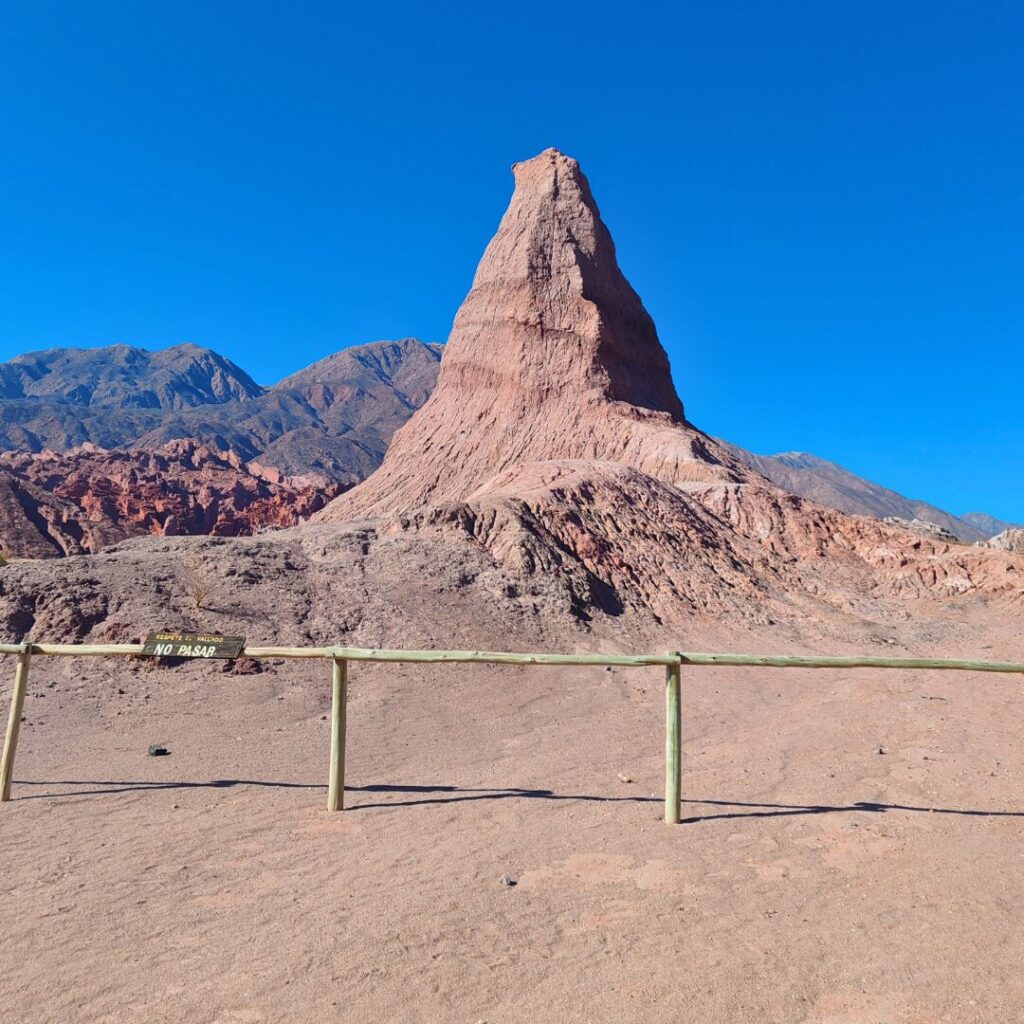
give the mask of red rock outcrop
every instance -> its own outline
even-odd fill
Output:
[[[652,321],[618,267],[613,244],[577,162],[552,149],[514,167],[516,188],[509,208],[481,261],[470,293],[457,315],[433,396],[396,435],[379,471],[334,501],[316,519],[326,522],[367,518],[385,519],[384,534],[407,532],[433,536],[440,551],[468,535],[514,577],[561,576],[580,615],[631,609],[664,621],[695,613],[732,613],[763,621],[813,608],[849,613],[875,600],[929,597],[947,598],[974,591],[1016,598],[1022,592],[1023,568],[1008,558],[860,516],[849,516],[782,491],[739,460],[731,447],[706,436],[686,420]]]
[[[669,482],[717,479],[741,481],[750,474],[728,450],[687,423],[653,322],[618,266],[614,244],[577,162],[552,149],[513,167],[516,185],[511,204],[480,263],[471,290],[458,313],[442,359],[438,384],[429,400],[395,436],[379,471],[327,508],[323,520],[378,516],[467,497],[495,474],[522,463],[551,459],[595,459],[627,463]]]
[[[66,453],[5,453],[0,456],[0,546],[7,557],[50,557],[91,552],[129,537],[147,534],[181,535],[208,534],[223,536],[249,535],[262,529],[292,526],[306,519],[339,492],[339,486],[315,477],[290,479],[274,469],[246,463],[233,453],[220,452],[191,441],[176,441],[155,450],[106,451],[89,445]]]

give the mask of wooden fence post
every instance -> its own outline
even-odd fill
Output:
[[[16,748],[20,731],[20,726],[27,686],[28,671],[31,654],[31,645],[27,643],[22,644],[18,658],[11,706],[0,768],[0,802],[10,801],[10,796]]]
[[[681,816],[681,664],[677,663],[666,668],[666,726],[665,749],[665,795],[664,820],[666,824],[679,824]]]
[[[347,660],[333,658],[330,769],[327,806],[329,811],[341,811],[344,806],[345,751],[347,686]]]

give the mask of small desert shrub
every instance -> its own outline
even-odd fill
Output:
[[[184,596],[189,607],[196,611],[203,611],[215,585],[214,581],[207,570],[196,562],[184,567],[180,577]]]

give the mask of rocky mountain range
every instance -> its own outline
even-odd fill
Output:
[[[805,452],[789,452],[772,455],[757,455],[731,444],[731,449],[742,462],[786,490],[847,513],[931,524],[964,541],[978,542],[1009,528],[1011,524],[981,513],[972,513],[959,517],[925,501],[909,499],[898,493],[857,475],[835,463]]]
[[[333,354],[264,389],[246,373],[213,351],[186,344],[154,354],[120,345],[98,350],[57,349],[21,356],[0,366],[6,397],[0,398],[0,430],[18,450],[0,453],[0,549],[9,557],[47,557],[96,551],[102,544],[146,533],[246,533],[258,527],[294,525],[340,491],[366,478],[380,463],[394,432],[427,400],[435,386],[443,346],[405,339],[357,345]],[[1010,524],[980,513],[957,517],[925,502],[913,501],[808,452],[761,456],[716,439],[735,459],[788,491],[848,513],[934,525],[959,540],[978,542],[1010,528]],[[94,500],[89,487],[121,495],[117,500]],[[239,516],[255,502],[276,502],[276,514],[263,506]],[[133,467],[148,475],[142,486]],[[187,513],[181,504],[191,488]],[[236,465],[238,481],[227,471]]]
[[[0,398],[6,401],[18,400],[85,407],[152,409],[179,409],[208,404],[252,399],[264,391],[246,373],[229,360],[210,350],[191,344],[182,344],[156,352],[121,344],[93,350],[58,348],[21,355],[0,365]]]
[[[962,518],[859,477],[836,464],[801,451],[762,456],[698,432],[687,422],[653,323],[617,266],[613,242],[599,217],[571,227],[589,232],[574,251],[557,247],[559,193],[540,198],[529,188],[518,187],[500,232],[481,261],[470,295],[456,319],[439,386],[442,346],[410,338],[355,346],[318,361],[270,387],[261,387],[241,368],[213,351],[185,343],[157,353],[122,345],[90,350],[56,349],[22,355],[0,366],[0,445],[11,450],[0,455],[0,546],[9,557],[39,557],[95,551],[104,544],[145,533],[245,533],[269,525],[293,525],[378,469],[396,431],[422,407],[371,484],[337,506],[344,517],[399,511],[392,498],[401,494],[409,508],[468,494],[489,477],[556,447],[564,458],[624,459],[677,486],[713,478],[738,484],[762,476],[784,490],[825,506],[906,526],[936,540],[984,541],[1013,525],[976,512]],[[563,291],[567,278],[580,291],[602,296],[593,349],[582,353],[563,344],[556,324],[593,314],[577,293]],[[508,272],[539,256],[567,260],[511,285]],[[520,336],[517,325],[540,317],[541,344]],[[563,397],[557,417],[538,417],[555,389]],[[547,174],[543,161],[522,166],[517,177]],[[497,349],[485,359],[471,344],[474,337]],[[517,432],[524,419],[535,424],[529,435]],[[582,206],[596,210],[591,197],[580,192]]]
[[[422,404],[435,381],[442,346],[405,338],[398,341],[373,343],[345,350],[317,362],[273,386],[251,402],[209,406],[172,413],[136,440],[138,447],[153,447],[178,438],[192,437],[274,467],[289,475],[317,474],[347,486],[364,478],[378,466],[395,430]]]
[[[0,398],[0,438],[9,451],[0,453],[0,548],[7,557],[49,557],[95,551],[104,544],[146,533],[238,534],[269,526],[295,525],[344,488],[369,475],[381,461],[392,434],[426,398],[434,384],[441,347],[407,339],[353,347],[317,362],[271,388],[261,388],[231,362],[208,350],[186,344],[157,354],[121,346],[96,350],[55,350],[23,356],[0,367],[6,398]]]
[[[174,440],[191,439],[220,451],[232,451],[245,460],[261,458],[289,475],[317,473],[337,483],[350,484],[363,478],[378,465],[392,433],[424,400],[436,377],[440,346],[407,339],[355,347],[325,358],[270,388],[258,387],[246,373],[217,353],[189,344],[154,353],[122,346],[90,350],[58,349],[21,356],[0,366],[0,379],[6,383],[0,399],[0,448],[20,452],[67,451],[86,443],[105,448],[153,449]]]
[[[686,418],[653,323],[618,267],[614,246],[578,163],[551,149],[515,167],[516,192],[457,316],[431,396],[396,433],[379,469],[298,527],[246,537],[158,537],[121,541],[87,558],[13,563],[0,574],[0,614],[6,636],[122,639],[139,634],[138,623],[198,622],[198,610],[181,599],[190,587],[184,574],[203,575],[218,587],[217,628],[288,641],[451,646],[501,641],[573,643],[582,628],[594,642],[661,641],[720,623],[792,630],[813,621],[815,637],[868,635],[911,616],[919,629],[968,607],[1018,604],[1024,594],[1024,562],[1012,551],[963,545],[830,508],[783,490]],[[295,385],[308,390],[323,387],[316,371]]]

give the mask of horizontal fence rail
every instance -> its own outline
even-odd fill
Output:
[[[949,659],[889,658],[866,656],[838,657],[814,656],[786,656],[697,653],[679,652],[682,665],[710,667],[717,666],[794,668],[850,669],[855,668],[975,671],[1001,673],[1024,673],[1024,664],[1016,663]]]
[[[259,659],[286,658],[342,659],[352,661],[427,663],[481,663],[535,665],[641,667],[655,665],[670,665],[679,663],[680,655],[676,653],[633,655],[520,653],[471,650],[423,650],[335,647],[246,646],[240,656]],[[65,644],[31,643],[31,654],[53,656],[142,656],[143,644]],[[24,644],[0,644],[0,654],[18,654],[25,648]]]
[[[681,678],[683,668],[739,667],[829,669],[940,670],[1024,674],[1024,663],[947,659],[858,656],[795,656],[689,652],[630,655],[608,654],[561,654],[464,650],[417,650],[341,647],[244,646],[240,657],[263,659],[320,659],[332,662],[332,702],[328,810],[337,811],[344,807],[345,743],[349,662],[424,663],[476,663],[530,666],[664,667],[666,671],[665,796],[665,822],[678,825],[681,814],[682,737],[682,697]],[[0,802],[10,801],[14,761],[28,681],[29,668],[32,657],[122,656],[133,657],[143,656],[143,644],[74,644],[26,642],[17,644],[0,643],[0,654],[17,655],[16,673],[0,771]]]

